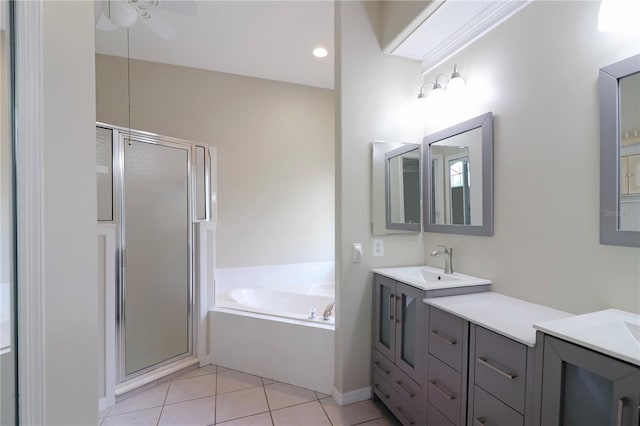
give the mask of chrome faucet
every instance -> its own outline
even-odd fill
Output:
[[[329,320],[330,317],[332,313],[333,309],[335,305],[335,301],[332,301],[325,309],[323,313],[323,318],[325,321]]]
[[[452,259],[453,249],[451,248],[447,248],[446,246],[442,245],[438,245],[438,247],[442,247],[443,250],[436,250],[431,253],[431,256],[436,256],[441,253],[446,255],[445,260],[445,264],[444,273],[447,274],[453,274]]]

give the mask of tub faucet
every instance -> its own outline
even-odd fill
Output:
[[[451,248],[447,248],[446,246],[442,245],[438,245],[438,247],[442,247],[443,250],[436,250],[431,253],[431,256],[436,256],[441,253],[446,255],[445,260],[445,264],[444,273],[447,274],[453,274],[452,259],[453,249]]]
[[[335,305],[335,301],[332,301],[325,309],[323,313],[323,318],[325,321],[329,320],[330,317],[332,313],[333,309]]]

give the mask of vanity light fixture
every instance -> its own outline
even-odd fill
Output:
[[[327,56],[328,54],[328,50],[322,47],[316,47],[312,52],[315,57],[319,58],[323,58]]]
[[[443,74],[439,74],[434,81],[425,82],[420,88],[418,99],[426,98],[424,91],[425,86],[429,84],[433,85],[432,91],[429,96],[433,101],[437,101],[445,96],[445,88],[437,81],[441,77],[447,79],[446,90],[456,94],[466,87],[466,83],[457,70],[457,65],[454,65],[454,70],[450,78]]]

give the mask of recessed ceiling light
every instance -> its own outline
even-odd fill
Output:
[[[321,58],[326,57],[328,53],[327,49],[326,49],[322,47],[318,47],[313,50],[313,55],[316,57]]]

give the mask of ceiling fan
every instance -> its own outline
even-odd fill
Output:
[[[98,0],[99,13],[96,24],[97,29],[105,31],[114,31],[121,28],[129,28],[138,22],[142,22],[146,25],[162,39],[167,40],[175,39],[177,35],[177,29],[157,12],[170,12],[182,15],[191,16],[196,16],[197,12],[197,8],[194,0]]]

